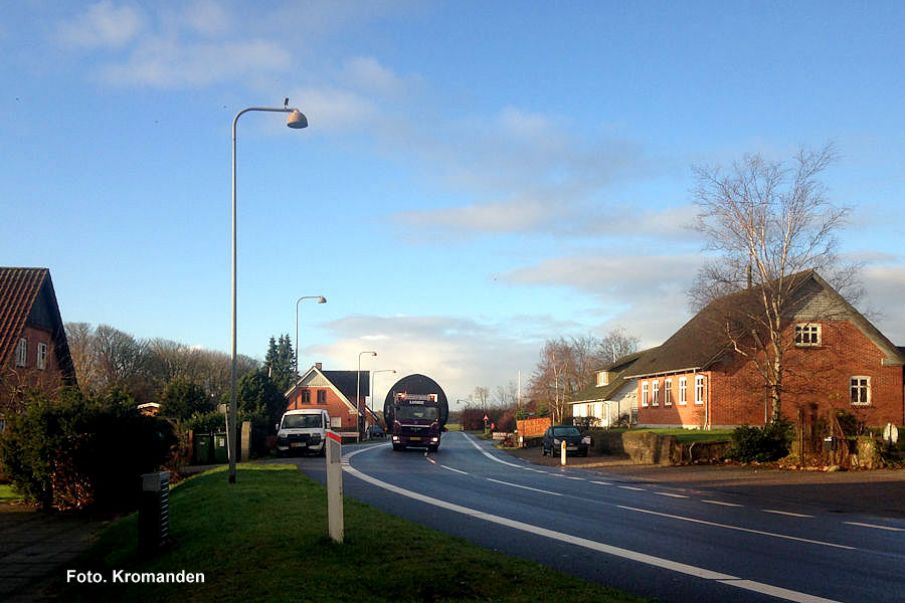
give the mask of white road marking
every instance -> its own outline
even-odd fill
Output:
[[[791,536],[777,533],[758,530],[703,520],[682,516],[658,512],[639,508],[620,505],[615,506],[627,510],[683,521],[727,529],[777,538],[848,550],[856,550],[855,547]]]
[[[799,518],[812,518],[815,516],[811,515],[785,511],[770,509],[762,509],[763,512],[779,515],[794,517]]]
[[[455,468],[444,465],[439,465],[443,468],[456,473],[464,475],[468,475],[470,474],[466,472]]]
[[[758,582],[746,580],[718,572],[590,540],[480,511],[431,497],[383,482],[350,466],[344,469],[347,473],[372,485],[423,503],[513,529],[644,564],[707,580],[717,581],[725,585],[768,594],[775,597],[799,603],[837,603],[831,600]],[[362,451],[354,451],[350,456]]]
[[[607,486],[611,486],[613,484],[611,482],[601,481],[593,481],[593,480],[590,482],[599,485]]]
[[[683,495],[674,493],[654,491],[653,493],[657,495],[668,497],[681,499],[685,499],[690,498],[686,495]]]
[[[867,528],[876,529],[899,532],[905,532],[905,529],[895,527],[872,524],[857,522],[851,522],[847,521],[843,524]]]
[[[621,485],[616,487],[619,487],[617,488],[633,491],[645,491],[645,489],[640,487],[628,486]]]
[[[482,454],[488,458],[494,461],[505,465],[522,469],[524,469],[527,467],[513,463],[508,462],[501,459],[497,458],[481,448],[477,443],[472,440],[472,438],[463,432],[463,436]]]
[[[553,495],[558,496],[562,496],[562,494],[557,492],[549,491],[526,486],[503,481],[491,478],[484,478],[488,481],[507,486],[523,489],[540,493]]]
[[[566,477],[564,478],[575,481],[585,481],[585,478],[580,477],[564,476],[562,477]]]
[[[709,504],[730,507],[743,507],[744,505],[739,504],[720,501],[715,500],[703,499],[701,502]]]

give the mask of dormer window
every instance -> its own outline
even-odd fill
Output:
[[[819,324],[813,323],[800,323],[795,325],[795,345],[798,347],[806,347],[819,346],[821,343],[821,329]]]
[[[599,371],[597,374],[597,387],[609,385],[609,375],[607,371]]]

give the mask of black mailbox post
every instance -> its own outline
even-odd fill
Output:
[[[139,550],[144,555],[153,555],[167,544],[169,539],[169,472],[168,471],[142,474],[142,491],[139,509]]]

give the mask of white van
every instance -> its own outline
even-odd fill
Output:
[[[293,452],[314,452],[322,456],[326,453],[326,432],[330,427],[330,417],[327,411],[323,409],[302,409],[286,411],[276,426],[277,432],[277,449],[279,454],[283,455]]]

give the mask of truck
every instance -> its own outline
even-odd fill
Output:
[[[446,424],[448,417],[448,403],[446,395],[436,381],[424,375],[414,374],[401,379],[389,389],[384,406],[384,416],[387,434],[395,451],[402,451],[409,447],[427,448],[431,452],[435,452],[439,449],[442,433],[446,431]]]
[[[418,447],[425,447],[432,452],[436,452],[439,448],[441,436],[441,428],[439,420],[440,412],[436,394],[410,394],[404,392],[396,394],[392,407],[393,421],[391,432],[391,440],[394,451],[402,451],[409,446]]]
[[[330,415],[325,409],[302,409],[286,411],[282,416],[280,422],[276,424],[277,436],[277,450],[280,455],[285,455],[296,452],[312,452],[321,456],[325,456],[326,448],[326,433],[330,426]]]

